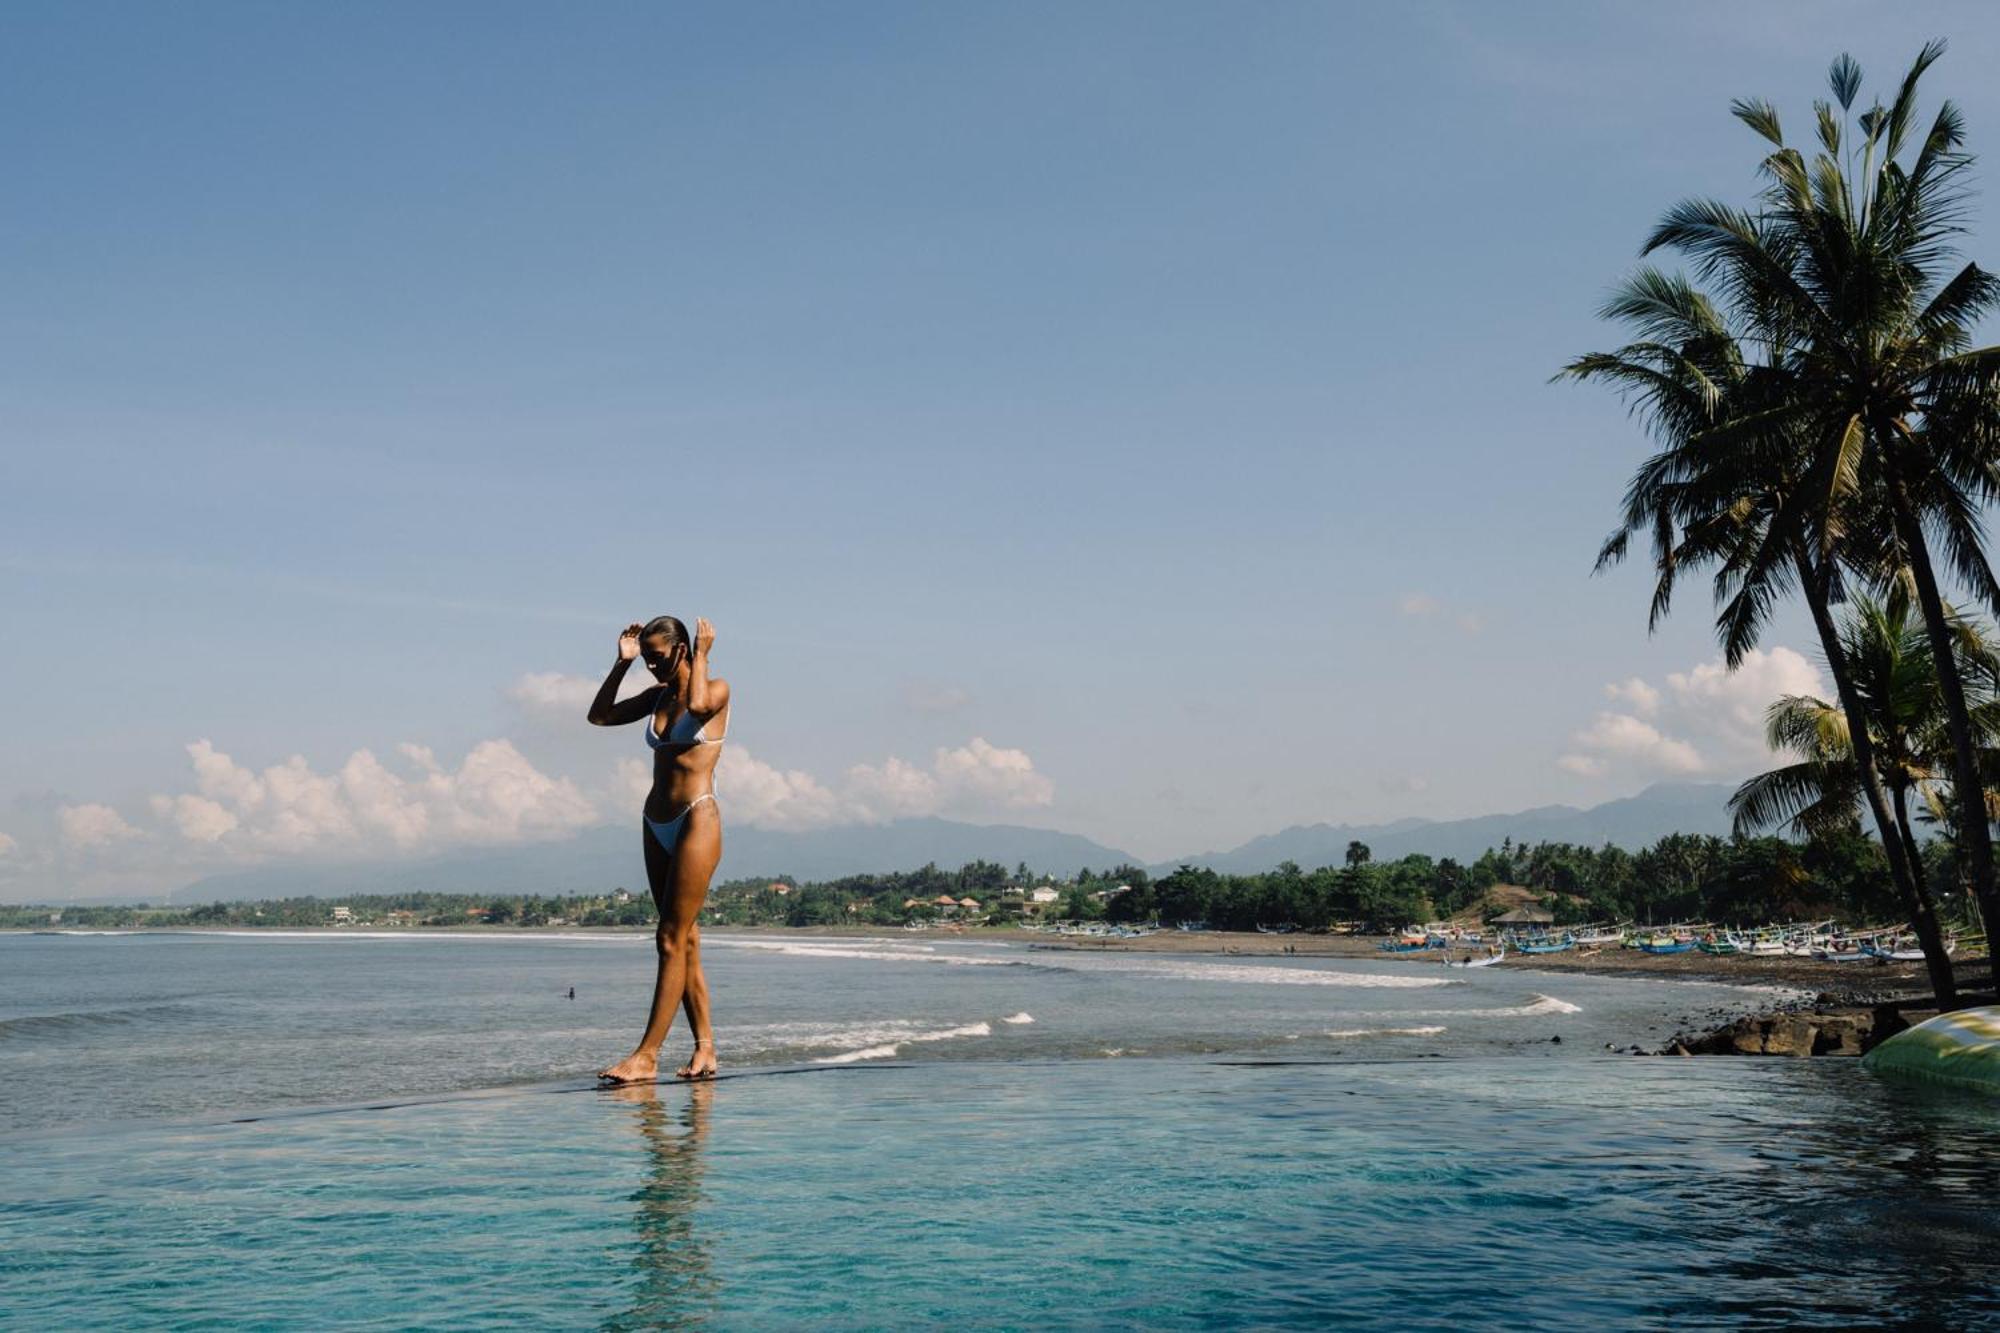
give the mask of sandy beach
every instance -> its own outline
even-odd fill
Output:
[[[1498,967],[1508,970],[1653,977],[1658,979],[1772,986],[1847,997],[1906,994],[1928,988],[1922,963],[1828,963],[1789,957],[1713,956],[1697,952],[1675,955],[1651,955],[1638,950],[1610,947],[1532,956],[1512,955]],[[1440,953],[1397,955],[1380,950],[1383,937],[1221,932],[1162,932],[1134,939],[1102,939],[1054,936],[1024,931],[989,931],[982,934],[1018,938],[1033,948],[1101,950],[1254,957],[1287,955],[1345,958],[1400,963],[1412,968],[1439,968],[1447,955]],[[1972,980],[1986,972],[1983,958],[1955,957],[1962,980]],[[1467,952],[1453,949],[1448,957],[1463,960]]]

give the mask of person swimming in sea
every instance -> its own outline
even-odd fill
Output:
[[[701,969],[697,920],[722,851],[721,819],[712,781],[727,729],[731,696],[727,682],[709,676],[709,653],[715,637],[711,622],[698,618],[692,639],[681,620],[662,615],[643,625],[631,624],[618,637],[618,655],[589,708],[587,720],[596,726],[619,726],[645,720],[644,738],[653,760],[652,785],[643,807],[645,869],[659,919],[656,931],[657,974],[649,1018],[634,1053],[598,1073],[608,1083],[652,1082],[657,1076],[657,1056],[677,1009],[684,1008],[694,1037],[694,1054],[675,1074],[682,1079],[714,1078],[717,1066],[709,1010],[709,992]],[[642,657],[656,683],[631,699],[617,700],[618,689],[633,659]]]

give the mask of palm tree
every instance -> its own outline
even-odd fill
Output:
[[[1864,694],[1856,687],[1830,607],[1842,592],[1836,564],[1818,560],[1800,533],[1776,542],[1770,534],[1799,508],[1794,501],[1807,460],[1800,442],[1773,431],[1716,446],[1720,426],[1763,410],[1783,385],[1783,377],[1745,355],[1734,329],[1708,298],[1683,278],[1644,267],[1618,289],[1603,313],[1635,327],[1640,339],[1611,353],[1592,354],[1572,363],[1558,378],[1606,381],[1622,392],[1666,447],[1643,463],[1628,489],[1623,523],[1599,552],[1599,569],[1623,559],[1635,531],[1652,533],[1656,576],[1649,630],[1667,613],[1681,571],[1717,564],[1718,632],[1732,668],[1755,645],[1770,601],[1794,580],[1811,609],[1847,732],[1859,737],[1852,790],[1867,806],[1882,842],[1893,886],[1913,921],[1932,916],[1915,846],[1903,836],[1873,755]],[[1937,933],[1919,931],[1941,1002],[1951,999],[1950,966]]]
[[[1634,486],[1673,485],[1663,504],[1628,503],[1628,524],[1636,511],[1678,555],[1662,560],[1656,616],[1679,562],[1719,561],[1718,591],[1727,593],[1722,629],[1729,660],[1738,662],[1773,606],[1795,583],[1805,594],[1830,661],[1836,637],[1823,609],[1841,598],[1842,564],[1867,582],[1907,581],[1934,646],[1948,644],[1953,633],[1929,543],[1936,537],[1951,571],[1988,607],[2000,608],[2000,591],[1983,552],[1977,512],[2000,488],[2000,347],[1972,349],[1971,326],[2000,303],[2000,280],[1953,256],[1966,202],[1963,120],[1947,101],[1909,159],[1918,82],[1944,49],[1934,42],[1920,52],[1888,108],[1876,103],[1851,120],[1862,77],[1846,55],[1831,67],[1834,104],[1816,104],[1819,150],[1811,158],[1786,143],[1775,108],[1762,101],[1737,102],[1734,113],[1774,146],[1762,164],[1769,182],[1755,214],[1705,199],[1676,204],[1650,236],[1644,251],[1676,250],[1728,311],[1727,331],[1757,354],[1737,383],[1711,381],[1701,363],[1674,371],[1699,387],[1709,422],[1684,435],[1687,454],[1650,483],[1644,469]],[[1957,657],[1945,650],[1935,654],[1956,789],[1972,808],[1985,808],[1978,746]],[[1957,829],[1974,891],[1990,920],[1996,908],[1991,830],[1986,820],[1967,819]],[[1868,728],[1850,716],[1857,746]],[[1884,826],[1885,849],[1894,857],[1896,840]]]
[[[1913,796],[1936,823],[1949,820],[1951,753],[1935,655],[1924,627],[1911,621],[1907,599],[1893,595],[1886,603],[1859,598],[1839,631],[1841,652],[1867,718],[1874,774],[1889,794],[1897,839],[1918,875],[1914,897],[1905,900],[1940,1002],[1951,1002],[1954,990],[1951,968],[1922,864],[1911,805]],[[1730,800],[1738,833],[1749,833],[1784,823],[1804,835],[1837,829],[1853,820],[1863,778],[1846,710],[1811,696],[1781,697],[1768,711],[1767,739],[1774,750],[1794,752],[1799,759],[1744,782]],[[1972,712],[1987,772],[2000,768],[2000,704],[1994,690],[1996,655],[1980,626],[1954,617],[1957,633],[1953,643],[1964,676],[1978,683]]]

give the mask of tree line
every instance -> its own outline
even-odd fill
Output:
[[[1468,862],[1417,854],[1379,862],[1362,842],[1351,843],[1341,865],[1307,870],[1290,861],[1262,874],[1234,874],[1186,865],[1158,878],[1139,867],[1084,868],[1062,881],[988,861],[803,883],[789,877],[742,879],[716,886],[702,916],[704,924],[751,926],[891,926],[948,919],[980,925],[1013,925],[1027,919],[1205,924],[1224,931],[1288,924],[1314,930],[1348,922],[1375,932],[1479,911],[1492,916],[1506,904],[1487,901],[1494,886],[1517,885],[1534,891],[1562,923],[1590,920],[1701,921],[1743,925],[1810,918],[1875,923],[1895,919],[1900,905],[1879,844],[1851,822],[1797,838],[1671,834],[1638,851],[1555,842],[1516,844],[1510,839]],[[618,893],[510,895],[416,892],[325,899],[305,897],[192,906],[0,906],[0,928],[326,927],[335,924],[335,907],[347,907],[354,925],[419,927],[512,926],[643,927],[656,919],[648,896]],[[1969,911],[1948,843],[1935,842],[1923,851],[1936,880],[1931,889],[1950,919]],[[1053,890],[1052,902],[1034,902],[1036,889]]]

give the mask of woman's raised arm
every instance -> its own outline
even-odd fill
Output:
[[[596,726],[625,725],[647,716],[653,711],[653,692],[649,690],[620,702],[616,698],[619,687],[640,647],[639,638],[642,627],[636,623],[627,627],[618,637],[618,655],[589,707],[586,720]]]
[[[715,637],[713,626],[706,618],[697,618],[694,651],[689,685],[688,706],[690,710],[705,717],[716,715],[728,705],[729,689],[726,681],[709,678],[709,653]]]

